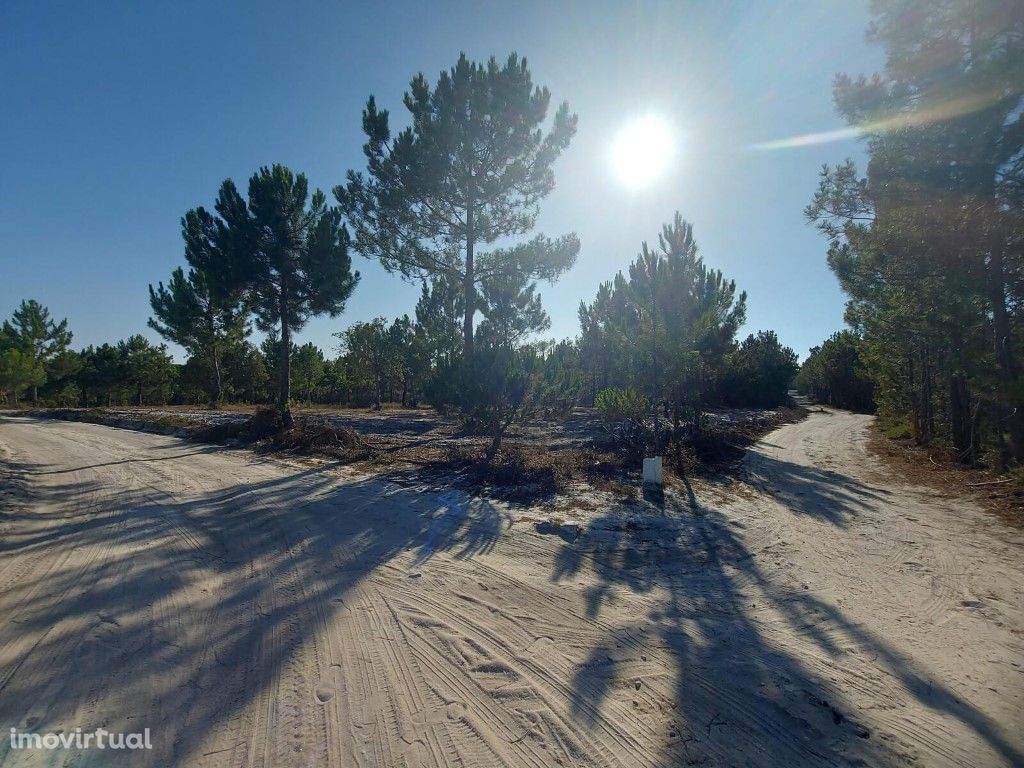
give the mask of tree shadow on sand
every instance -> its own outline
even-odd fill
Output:
[[[833,680],[830,664],[850,645],[870,649],[886,672],[893,698],[916,702],[960,721],[1007,762],[1021,765],[1024,758],[987,716],[963,701],[879,637],[847,619],[839,609],[804,590],[775,583],[760,567],[737,533],[736,521],[698,503],[688,485],[689,503],[666,502],[664,515],[627,517],[611,514],[594,519],[579,538],[560,547],[551,578],[557,581],[589,571],[599,582],[584,595],[588,617],[600,620],[603,607],[621,590],[648,596],[650,608],[641,644],[634,627],[609,626],[608,639],[593,648],[572,681],[572,711],[584,727],[594,726],[603,705],[621,683],[612,660],[618,647],[639,654],[641,648],[661,647],[670,654],[674,692],[660,765],[708,764],[781,766],[854,764],[881,765],[901,763],[903,757],[892,753],[889,739],[871,732]],[[834,504],[825,518],[838,525],[857,510],[856,494],[845,481],[819,492]],[[772,624],[801,639],[802,648],[772,644]],[[789,467],[790,479],[814,483],[809,473]]]
[[[237,482],[215,492],[167,494],[142,482],[121,488],[64,474],[39,476],[30,512],[17,507],[4,517],[0,547],[0,602],[13,608],[0,624],[0,727],[45,732],[76,726],[130,732],[152,725],[155,749],[141,757],[151,765],[195,764],[209,748],[228,750],[239,746],[222,741],[235,733],[250,736],[256,725],[248,719],[272,705],[299,723],[320,716],[311,680],[302,696],[289,697],[277,687],[291,665],[377,568],[402,568],[410,578],[439,551],[464,559],[490,551],[509,523],[501,509],[403,473],[342,484],[331,465],[305,469],[279,468],[283,474],[260,482]],[[705,761],[722,764],[817,765],[860,760],[872,766],[893,761],[828,678],[828,665],[771,644],[752,603],[768,606],[825,658],[836,654],[840,643],[871,647],[898,683],[899,693],[960,720],[1010,763],[1024,762],[994,724],[823,600],[781,586],[762,572],[727,518],[696,503],[686,506],[663,500],[664,515],[597,517],[581,535],[564,535],[554,563],[554,580],[593,570],[598,582],[587,594],[586,613],[596,621],[619,590],[649,597],[647,645],[654,639],[671,655],[677,707],[660,763],[666,766]],[[598,737],[597,721],[615,681],[615,666],[608,663],[617,643],[640,643],[607,622],[607,641],[595,643],[564,694],[579,727]],[[845,516],[856,513],[853,501],[831,494]],[[170,462],[142,462],[145,471],[166,472]],[[274,734],[278,746],[291,748],[289,733]],[[8,757],[7,740],[0,740],[0,763]],[[45,554],[50,567],[34,567]]]
[[[271,693],[285,667],[345,603],[346,596],[376,568],[411,550],[413,568],[443,550],[462,558],[490,550],[507,522],[494,506],[453,493],[444,498],[422,493],[414,478],[376,478],[341,484],[331,467],[320,466],[255,483],[239,483],[216,492],[169,496],[151,487],[118,488],[57,473],[33,490],[31,510],[16,510],[4,519],[0,566],[24,567],[24,577],[0,581],[0,601],[13,608],[0,627],[0,725],[43,733],[77,727],[129,732],[152,726],[155,748],[141,757],[150,765],[190,764],[201,757],[197,748],[224,724],[248,716],[253,700]],[[44,554],[53,566],[35,571],[31,565]],[[33,470],[52,473],[52,467],[22,467],[31,484]],[[0,763],[6,759],[10,744],[0,741]],[[302,697],[299,707],[318,705]]]
[[[840,472],[788,461],[764,454],[752,454],[741,469],[741,476],[747,484],[765,493],[787,508],[800,514],[821,519],[843,528],[854,517],[871,509],[880,502],[885,502],[890,495],[888,491],[874,487]]]

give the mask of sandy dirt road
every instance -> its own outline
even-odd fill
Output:
[[[77,423],[0,418],[0,457],[7,465],[0,505],[0,764],[7,765],[398,766],[613,766],[1024,765],[1024,576],[1021,536],[958,498],[887,481],[865,451],[867,417],[824,412],[770,434],[746,460],[747,492],[700,488],[655,514],[627,510],[510,510],[404,477],[361,478],[335,467],[291,464],[152,435]],[[152,729],[151,752],[11,750],[9,728],[44,733],[98,727],[121,733]],[[551,516],[576,521],[578,528],[544,524]]]

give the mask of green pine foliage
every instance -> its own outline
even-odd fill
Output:
[[[379,260],[384,268],[410,278],[443,282],[461,287],[463,354],[471,354],[474,341],[474,317],[482,307],[477,296],[483,281],[509,279],[520,285],[539,279],[552,281],[573,265],[580,247],[575,233],[552,239],[540,234],[510,247],[481,254],[480,249],[501,240],[526,236],[535,226],[540,202],[555,187],[552,166],[575,134],[577,120],[564,102],[557,108],[548,131],[544,130],[550,103],[549,89],[535,86],[525,60],[512,53],[502,65],[493,57],[485,64],[471,62],[463,53],[454,67],[440,74],[434,86],[420,73],[412,81],[403,101],[412,124],[393,136],[388,111],[379,110],[372,95],[363,113],[367,173],[352,171],[333,191],[355,235],[355,248],[365,256]]]
[[[488,436],[490,441],[484,460],[490,462],[497,454],[508,429],[512,424],[538,418],[550,418],[566,415],[578,398],[577,381],[569,371],[548,364],[536,346],[530,345],[516,347],[481,339],[472,356],[461,358],[453,367],[440,369],[430,381],[427,392],[428,400],[442,412],[454,415],[468,432]]]
[[[357,322],[344,331],[336,335],[341,343],[342,358],[345,362],[349,382],[355,391],[363,394],[376,408],[380,408],[386,394],[388,383],[396,373],[399,363],[397,351],[390,342],[386,318],[379,317],[369,322]]]
[[[820,346],[812,348],[808,357],[801,366],[795,380],[796,387],[801,393],[812,397],[818,402],[854,411],[869,412],[874,410],[874,384],[861,357],[864,343],[853,331],[845,330],[834,334]]]
[[[0,401],[7,404],[9,397],[16,407],[19,403],[22,395],[29,386],[35,388],[46,381],[46,373],[43,364],[31,355],[15,347],[11,347],[0,351]]]
[[[729,405],[771,408],[784,404],[787,400],[789,389],[798,370],[796,353],[791,349],[782,345],[774,331],[761,331],[750,335],[735,349],[727,355],[719,389],[724,402]]]
[[[613,280],[601,286],[593,303],[580,305],[582,357],[590,369],[585,376],[594,389],[613,387],[634,389],[661,407],[652,410],[653,433],[663,434],[657,423],[666,415],[670,422],[669,440],[674,443],[700,433],[704,405],[713,395],[736,333],[745,318],[746,293],[737,293],[734,281],[727,280],[720,271],[709,268],[699,255],[691,226],[677,213],[672,223],[663,228],[657,249],[644,243],[640,255],[629,267],[628,274],[618,273]]]
[[[150,289],[150,328],[188,354],[181,364],[142,335],[73,351],[70,330],[36,301],[24,301],[0,330],[0,399],[68,405],[274,402],[290,424],[289,401],[383,407],[387,402],[416,408],[422,399],[490,440],[486,458],[494,459],[514,424],[562,415],[577,405],[593,405],[607,427],[637,452],[662,451],[701,439],[707,408],[720,405],[772,408],[785,402],[790,385],[836,407],[878,411],[894,432],[905,429],[919,442],[948,441],[961,461],[1024,459],[1024,383],[1019,367],[1024,278],[1024,118],[1019,62],[1024,56],[1024,20],[1002,16],[998,0],[934,4],[919,0],[876,0],[870,36],[889,54],[883,74],[872,78],[837,77],[834,96],[841,115],[866,137],[869,164],[863,173],[850,162],[825,169],[807,215],[829,238],[828,262],[849,298],[846,316],[851,327],[814,348],[803,366],[772,330],[736,339],[746,317],[746,294],[700,256],[691,224],[677,213],[656,240],[579,307],[580,336],[556,343],[541,338],[552,326],[539,292],[539,281],[553,282],[575,263],[580,246],[575,233],[550,238],[535,231],[540,205],[554,188],[553,166],[575,135],[577,119],[565,102],[553,110],[549,90],[535,85],[524,58],[473,62],[464,55],[433,82],[417,74],[403,100],[409,124],[393,133],[390,116],[370,98],[363,113],[366,167],[333,189],[336,205],[283,164],[261,167],[243,194],[230,179],[223,182],[212,210],[193,208],[181,220],[186,263]],[[294,339],[312,317],[342,313],[360,278],[351,265],[352,250],[377,260],[386,270],[423,283],[412,314],[358,322],[335,334],[341,343],[337,354]],[[259,346],[249,341],[250,323],[266,337]]]
[[[9,321],[4,321],[0,334],[0,351],[15,349],[21,354],[8,356],[8,370],[12,376],[12,391],[18,393],[26,387],[31,387],[33,403],[39,403],[39,388],[47,381],[47,367],[49,363],[68,349],[72,339],[66,318],[58,323],[51,318],[48,309],[35,300],[22,300]]]
[[[651,403],[647,396],[635,389],[613,387],[599,391],[595,397],[595,406],[607,431],[618,444],[633,454],[646,455],[648,447],[653,449],[653,432],[648,425],[652,414]]]
[[[164,345],[154,346],[142,335],[134,335],[117,344],[118,362],[117,377],[120,384],[132,393],[132,399],[136,405],[144,405],[148,402],[165,402],[169,393],[169,387],[178,372]]]
[[[1024,86],[1019,66],[1024,57],[1024,16],[999,1],[931,3],[920,0],[877,0],[869,37],[887,51],[885,70],[874,78],[838,76],[833,93],[840,114],[864,135],[869,162],[863,176],[851,162],[826,168],[806,216],[831,238],[828,260],[848,298],[846,318],[860,338],[859,355],[874,384],[874,400],[886,418],[907,421],[918,444],[945,443],[964,464],[991,458],[997,466],[1024,460],[1024,390],[1020,372],[1024,217]]]
[[[217,289],[210,273],[192,268],[187,275],[181,267],[173,271],[168,286],[159,283],[156,289],[149,285],[150,303],[155,317],[149,318],[148,325],[166,339],[183,347],[195,359],[204,361],[208,377],[209,402],[213,407],[220,403],[223,390],[223,358],[228,349],[241,343],[249,331],[246,312],[240,293]]]
[[[305,174],[296,174],[281,164],[261,168],[249,180],[247,199],[243,198],[230,178],[222,184],[215,207],[216,215],[197,208],[193,216],[203,244],[194,251],[209,258],[202,266],[217,277],[218,283],[240,289],[260,331],[277,333],[282,341],[281,354],[275,369],[278,375],[277,401],[286,425],[290,424],[292,334],[301,330],[311,317],[324,314],[334,317],[341,313],[359,280],[359,273],[351,270],[348,233],[343,225],[341,210],[327,204],[326,196],[318,189],[310,193]]]
[[[323,352],[313,343],[307,343],[296,348],[291,358],[291,372],[293,389],[298,395],[300,399],[308,403],[314,400],[325,375],[325,360]]]

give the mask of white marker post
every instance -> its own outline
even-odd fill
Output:
[[[658,456],[651,458],[644,458],[643,463],[643,484],[659,486],[663,485],[662,457]]]

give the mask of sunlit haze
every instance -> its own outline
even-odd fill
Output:
[[[676,144],[671,127],[662,119],[649,115],[634,120],[624,127],[616,138],[612,148],[612,162],[616,173],[625,184],[631,187],[643,187],[653,182],[666,171],[675,154]]]

